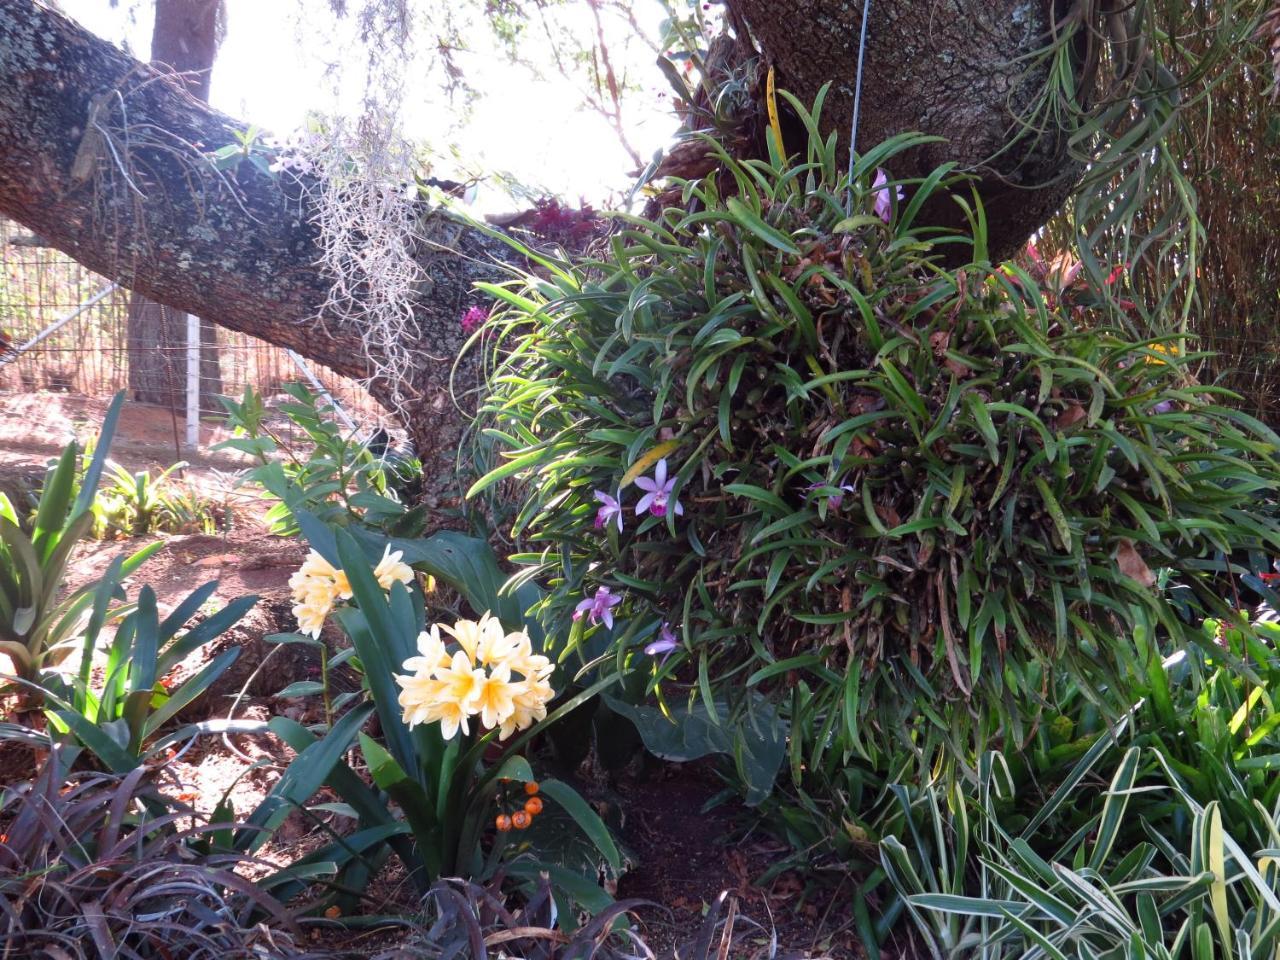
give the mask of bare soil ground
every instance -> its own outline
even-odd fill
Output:
[[[625,808],[622,840],[635,855],[634,868],[619,882],[618,897],[638,897],[658,904],[639,920],[655,950],[692,937],[708,905],[725,889],[737,898],[743,937],[732,956],[768,956],[775,936],[781,954],[841,959],[858,956],[850,926],[849,883],[816,884],[793,873],[783,873],[762,886],[755,882],[789,851],[770,837],[742,832],[747,812],[728,803],[705,813],[703,805],[723,787],[705,765],[650,764],[644,773],[615,788]],[[209,453],[209,447],[230,434],[217,422],[203,425],[201,454],[180,456],[191,464],[183,480],[223,507],[231,522],[220,533],[160,535],[166,545],[127,583],[131,593],[145,583],[155,589],[162,612],[171,609],[200,584],[216,579],[218,605],[251,593],[261,600],[239,625],[186,662],[178,672],[184,675],[230,644],[242,648],[237,664],[183,722],[219,716],[263,721],[280,712],[305,722],[317,719],[315,698],[282,700],[274,694],[295,680],[320,678],[318,658],[311,647],[268,645],[262,637],[293,629],[287,580],[307,552],[299,542],[271,536],[261,520],[266,506],[236,479],[248,465],[237,453]],[[38,490],[47,464],[75,436],[84,441],[97,432],[107,401],[58,393],[0,394],[0,489],[12,495]],[[246,816],[268,792],[293,755],[270,735],[235,735],[198,740],[166,764],[177,794],[200,810],[210,810],[226,795],[240,816]],[[111,457],[129,470],[162,469],[176,461],[173,418],[168,410],[129,402],[124,408]],[[322,825],[295,814],[263,852],[266,859],[286,863],[325,842]],[[95,580],[118,552],[138,550],[147,540],[84,542],[73,553],[68,587]],[[380,914],[412,909],[412,899],[401,876],[391,866],[368,889],[368,910]],[[0,746],[0,785],[32,775],[30,750],[11,751]],[[371,945],[386,942],[375,934],[337,931],[323,939],[367,956]]]

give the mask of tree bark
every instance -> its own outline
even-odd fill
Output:
[[[130,296],[127,324],[128,381],[130,394],[135,400],[167,407],[181,413],[186,407],[187,331],[186,314],[136,294]],[[200,410],[202,414],[225,412],[217,398],[223,393],[216,325],[200,320],[201,349],[200,356]]]
[[[1028,110],[1045,87],[1048,65],[1034,56],[1051,41],[1055,0],[871,0],[863,67],[863,84],[857,140],[861,152],[901,132],[917,131],[945,138],[894,158],[894,178],[923,177],[948,160],[977,175],[989,227],[989,249],[993,260],[1008,258],[1059,209],[1084,171],[1068,154],[1068,131],[1053,125],[1034,135],[1026,129]],[[832,83],[824,108],[825,132],[838,129],[842,145],[848,146],[864,4],[859,0],[807,0],[783,12],[774,0],[730,0],[731,7],[745,20],[768,65],[774,65],[777,84],[811,103],[824,83]],[[921,212],[926,222],[963,227],[961,208],[946,200]]]
[[[221,174],[207,157],[249,127],[197,101],[175,77],[140,63],[63,16],[30,0],[0,0],[0,213],[19,222],[83,264],[156,301],[294,350],[342,375],[362,380],[372,372],[357,323],[322,312],[331,283],[316,266],[319,250],[307,192],[246,162]],[[466,394],[478,384],[477,360],[465,359],[450,384],[454,361],[465,339],[458,319],[477,299],[472,283],[501,277],[500,261],[511,257],[505,243],[423,205],[419,232],[430,238],[417,256],[422,272],[409,346],[419,359],[407,386],[412,397],[405,425],[428,470],[428,488],[457,486],[455,462],[464,419],[456,413],[452,393]],[[373,381],[370,391],[383,403],[390,399],[389,384]]]

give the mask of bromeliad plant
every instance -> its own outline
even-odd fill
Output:
[[[982,210],[963,205],[970,232],[950,235],[916,226],[920,206],[960,187],[946,165],[910,187],[906,200],[872,178],[921,137],[897,136],[857,158],[850,182],[837,162],[836,142],[817,135],[816,115],[790,99],[811,135],[803,160],[741,163],[722,156],[722,176],[684,184],[683,203],[650,222],[624,216],[606,257],[568,262],[540,258],[543,274],[486,290],[504,303],[482,436],[504,461],[472,488],[472,496],[510,479],[520,483],[514,531],[528,549],[519,558],[553,585],[543,611],[551,631],[566,636],[576,610],[583,628],[610,629],[620,667],[652,641],[668,656],[657,677],[686,679],[692,695],[741,703],[762,690],[806,722],[792,727],[793,768],[862,756],[883,764],[898,743],[931,759],[939,748],[964,758],[994,735],[1021,741],[1032,727],[1054,671],[1078,678],[1110,715],[1127,709],[1139,665],[1124,638],[1148,622],[1179,645],[1200,640],[1154,583],[1161,567],[1203,608],[1225,611],[1215,588],[1215,554],[1280,542],[1280,528],[1256,506],[1280,481],[1276,434],[1230,407],[1231,395],[1194,381],[1184,341],[1130,338],[1102,312],[1051,309],[1028,275],[987,261]],[[665,643],[664,622],[680,643]]]
[[[127,562],[118,556],[91,589],[87,616],[75,641],[81,654],[73,669],[46,669],[36,681],[18,680],[20,688],[44,701],[47,724],[42,731],[19,725],[0,725],[0,738],[40,743],[48,747],[61,740],[74,740],[94,754],[102,765],[114,773],[126,774],[153,757],[164,726],[203,694],[234,663],[240,652],[235,646],[222,651],[181,683],[170,688],[163,681],[185,658],[235,625],[257,601],[256,595],[238,598],[184,631],[188,622],[207,605],[218,585],[216,580],[197,588],[163,619],[159,616],[156,595],[150,586],[143,586],[136,603],[121,603]],[[114,636],[104,645],[104,627],[115,624]],[[177,736],[164,739],[164,747],[182,737]]]
[[[110,771],[127,774],[152,756],[163,727],[208,690],[235,661],[240,653],[238,646],[225,649],[180,684],[170,688],[163,681],[188,656],[230,629],[257,603],[257,596],[239,597],[184,631],[189,620],[207,604],[219,584],[215,580],[196,589],[163,619],[159,616],[156,595],[150,586],[142,587],[136,604],[119,623],[97,676],[94,659],[110,598],[116,591],[123,571],[119,559],[113,563],[96,589],[91,616],[83,637],[82,656],[77,676],[68,677],[56,672],[45,677],[44,688],[51,705],[46,712],[52,732],[69,734],[90,750]]]

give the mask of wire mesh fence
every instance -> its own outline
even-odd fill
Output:
[[[0,364],[0,393],[58,391],[103,398],[130,387],[129,291],[118,287],[9,363]],[[0,326],[15,346],[27,343],[60,319],[76,311],[110,286],[109,280],[87,269],[61,252],[41,245],[39,240],[14,223],[0,219]],[[280,392],[284,384],[306,378],[287,351],[250,336],[216,328],[216,352],[204,351],[205,364],[215,352],[223,395],[239,397],[248,385],[268,397]],[[309,363],[309,369],[358,424],[385,424],[385,412],[359,384]],[[176,370],[185,370],[186,344],[155,348],[176,354]],[[207,416],[221,414],[220,404],[204,401],[201,410]]]

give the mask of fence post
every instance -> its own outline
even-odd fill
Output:
[[[200,319],[189,312],[186,316],[186,444],[189,450],[197,452],[199,445],[199,418],[200,390],[201,342]]]

